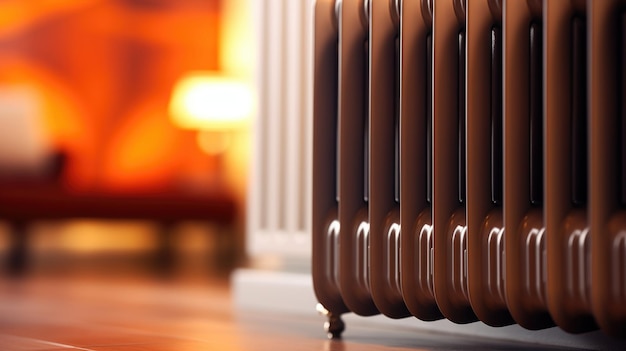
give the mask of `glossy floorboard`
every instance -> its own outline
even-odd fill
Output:
[[[205,350],[318,350],[323,351],[382,350],[526,350],[534,347],[527,345],[426,333],[421,334],[408,330],[380,330],[352,325],[345,334],[343,341],[327,340],[321,329],[322,318],[297,319],[283,315],[262,315],[251,313],[234,313],[227,279],[216,279],[188,282],[141,279],[106,279],[53,277],[0,280],[0,350],[33,350],[41,351],[64,350],[107,351],[174,350],[178,351]]]

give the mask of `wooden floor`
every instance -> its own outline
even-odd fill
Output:
[[[170,350],[174,351],[209,350],[318,350],[323,351],[386,350],[527,350],[531,346],[432,334],[419,334],[414,331],[369,329],[365,327],[350,328],[343,341],[331,341],[326,338],[321,327],[323,319],[298,319],[277,315],[273,316],[250,313],[236,313],[232,305],[228,283],[225,278],[205,279],[192,281],[164,280],[145,278],[92,278],[63,276],[16,279],[3,279],[0,283],[0,350],[62,350],[109,351]]]

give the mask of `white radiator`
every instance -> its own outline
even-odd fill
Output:
[[[311,204],[312,106],[311,81],[312,67],[312,34],[313,7],[309,1],[278,0],[251,0],[250,4],[255,23],[255,38],[257,58],[257,75],[258,107],[254,126],[255,135],[249,205],[247,244],[247,252],[254,258],[269,256],[309,261],[311,253]]]

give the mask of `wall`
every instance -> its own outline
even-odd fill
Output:
[[[106,1],[100,0],[28,1],[11,0],[0,3],[0,12],[5,20],[0,21],[0,85],[29,85],[39,92],[43,113],[42,118],[53,148],[69,155],[64,177],[66,185],[76,190],[137,191],[164,188],[181,188],[188,179],[194,180],[216,169],[216,163],[200,151],[195,142],[194,132],[177,129],[170,121],[167,111],[171,90],[177,79],[189,70],[222,70],[220,55],[222,39],[222,0],[146,1],[128,0]]]

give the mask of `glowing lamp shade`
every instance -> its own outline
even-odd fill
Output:
[[[195,72],[187,75],[180,79],[174,87],[169,107],[169,112],[174,124],[181,128],[205,131],[226,131],[240,128],[246,125],[253,108],[253,99],[250,87],[245,83],[232,78],[224,77],[209,73],[201,72]]]

